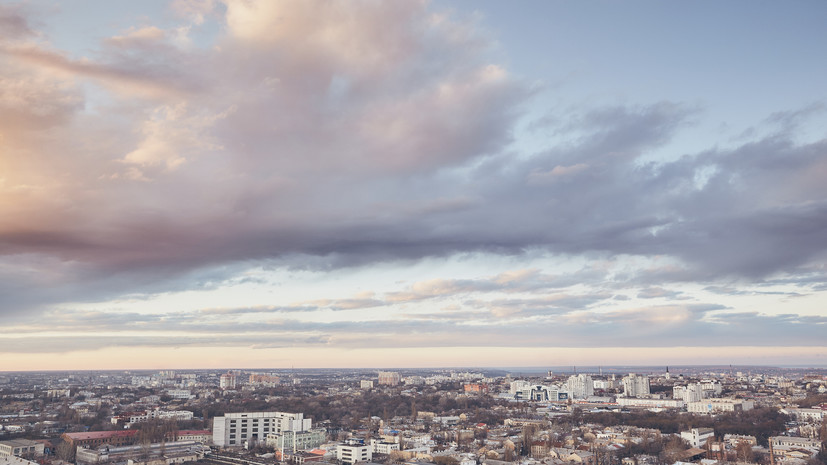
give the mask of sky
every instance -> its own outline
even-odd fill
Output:
[[[0,370],[75,369],[268,368],[741,364],[827,366],[827,28],[827,2],[813,1],[566,1],[184,0],[135,2],[26,0],[0,3]]]

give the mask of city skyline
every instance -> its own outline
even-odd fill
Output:
[[[128,3],[91,1],[71,6],[38,1],[0,3],[0,242],[0,371],[71,369],[459,367],[606,365],[726,365],[827,366],[827,81],[825,3],[810,0],[790,5],[748,2],[526,2],[518,8],[495,1],[399,2],[154,0]]]

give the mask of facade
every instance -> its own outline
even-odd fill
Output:
[[[378,374],[378,385],[396,386],[400,384],[401,380],[401,376],[397,372],[379,371]]]
[[[219,379],[219,387],[222,389],[235,389],[237,385],[237,378],[235,374],[230,373],[226,373],[221,375]]]
[[[691,413],[707,413],[709,414],[716,413],[753,410],[754,406],[754,402],[749,400],[737,399],[707,399],[700,402],[687,403],[687,411]]]
[[[0,441],[0,456],[39,456],[44,454],[44,443],[25,439],[13,439],[11,440]]]
[[[153,444],[116,447],[103,447],[95,449],[78,448],[76,452],[76,464],[81,465],[91,465],[100,463],[127,462],[148,462],[169,465],[199,460],[209,451],[209,447],[192,441],[179,441],[177,442],[157,443]]]
[[[360,384],[360,388],[363,389],[372,389],[374,386],[374,382],[371,380],[361,380]]]
[[[464,392],[483,393],[487,393],[489,390],[488,386],[484,384],[473,383],[471,384],[466,384],[463,386]]]
[[[630,407],[653,408],[663,408],[682,409],[686,404],[681,400],[667,399],[652,399],[626,398],[620,397],[616,399],[616,403],[621,406]]]
[[[274,387],[280,384],[280,377],[271,375],[261,374],[250,374],[249,379],[249,384],[253,385],[269,387]]]
[[[401,450],[398,442],[388,442],[371,439],[372,452],[376,454],[384,454],[388,455],[392,452]]]
[[[130,445],[134,443],[138,430],[121,430],[117,431],[83,432],[75,433],[65,433],[60,437],[73,448],[81,447],[84,448],[96,448],[105,445],[116,447]]]
[[[280,433],[269,433],[266,437],[266,442],[267,446],[282,450],[295,451],[315,449],[325,443],[326,439],[326,432],[324,428],[320,428],[307,431],[295,432],[297,431],[284,431]]]
[[[228,413],[221,417],[215,417],[213,421],[213,444],[220,447],[238,447],[249,441],[253,442],[262,441],[271,433],[282,433],[288,431],[301,432],[311,430],[311,419],[303,419],[303,413],[265,412],[252,412],[248,413]]]
[[[705,445],[710,438],[714,439],[714,429],[710,428],[693,428],[689,431],[684,431],[680,433],[682,439],[686,440],[693,448],[699,448]]]
[[[705,398],[705,391],[700,383],[695,383],[685,386],[673,386],[673,399],[682,400],[687,403],[694,402],[699,402]]]
[[[650,389],[649,378],[646,376],[639,376],[635,374],[631,374],[623,378],[622,377],[622,382],[624,390],[624,397],[642,397],[650,394]]]
[[[554,402],[568,400],[568,393],[561,392],[558,388],[541,385],[529,385],[529,387],[517,392],[515,395],[515,399],[522,400],[527,400],[541,402]]]
[[[336,452],[338,461],[339,461],[344,465],[352,465],[358,462],[368,462],[372,460],[372,447],[357,440],[352,440],[345,443],[338,444]]]
[[[567,387],[569,395],[572,399],[584,399],[594,395],[594,382],[590,376],[583,374],[578,375],[569,377],[567,383]]]
[[[212,444],[212,432],[208,430],[181,430],[176,433],[176,437],[177,441],[192,441],[197,442],[203,444]]]

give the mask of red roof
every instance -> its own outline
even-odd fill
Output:
[[[105,439],[116,437],[130,437],[137,434],[138,430],[119,430],[117,431],[108,431],[88,432],[66,433],[63,434],[73,440]]]

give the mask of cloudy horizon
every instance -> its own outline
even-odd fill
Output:
[[[85,369],[638,365],[827,365],[827,118],[826,5],[812,0],[789,5],[747,2],[668,4],[657,2],[528,2],[515,9],[498,2],[161,0],[128,4],[94,1],[70,6],[41,1],[0,3],[0,306],[0,370]]]

